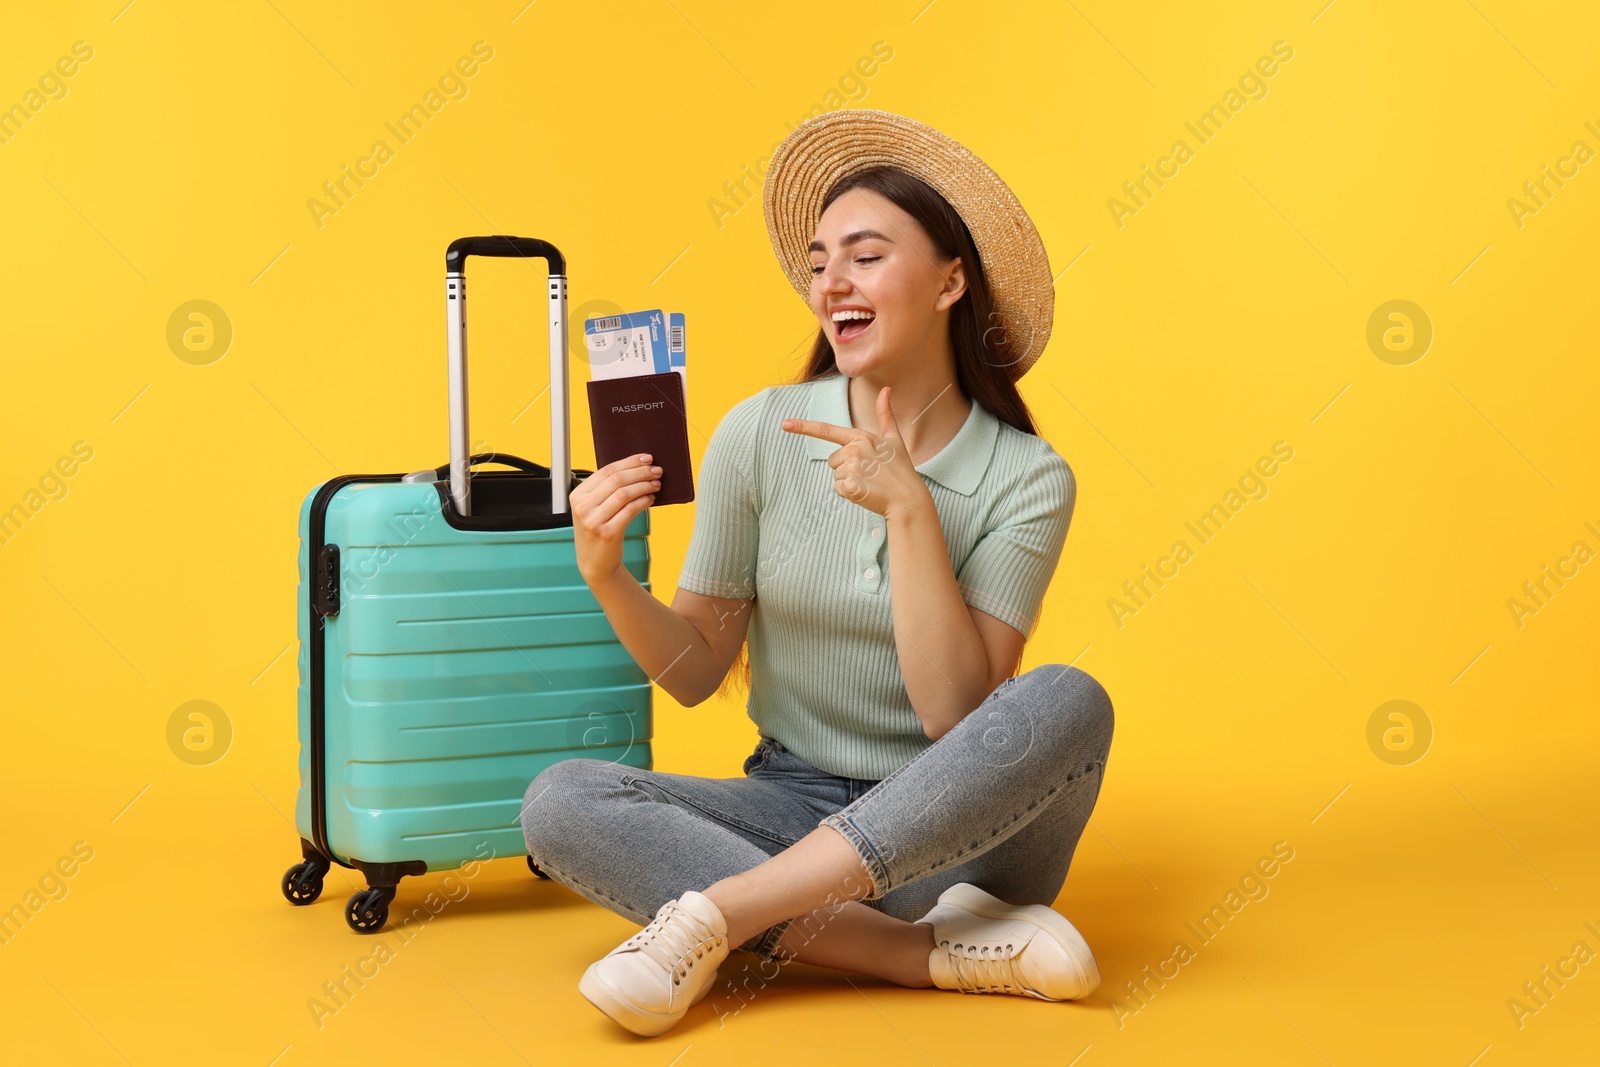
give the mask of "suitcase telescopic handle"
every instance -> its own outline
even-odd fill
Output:
[[[567,283],[565,258],[556,247],[540,239],[501,235],[458,238],[449,245],[446,253],[449,362],[450,444],[449,478],[453,503],[461,517],[471,516],[470,443],[468,399],[465,266],[468,256],[538,258],[546,261],[548,268],[549,369],[551,416],[551,501],[553,514],[568,513],[568,493],[571,474],[569,410],[570,406],[567,366]]]

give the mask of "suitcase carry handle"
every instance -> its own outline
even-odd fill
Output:
[[[483,464],[498,463],[529,473],[549,475],[549,468],[538,463],[507,454],[489,453],[474,454],[469,459],[469,466],[478,466]],[[439,481],[447,478],[450,467],[448,463],[434,469]]]
[[[569,489],[572,476],[569,419],[570,407],[567,365],[567,283],[565,258],[555,246],[539,239],[502,235],[462,237],[449,244],[446,255],[447,277],[447,320],[449,355],[450,456],[448,467],[451,497],[459,516],[471,517],[470,438],[468,411],[465,267],[468,256],[542,258],[548,265],[548,299],[551,426],[551,514],[567,514]]]

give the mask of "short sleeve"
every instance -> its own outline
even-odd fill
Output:
[[[999,619],[1030,639],[1037,624],[1043,600],[1061,554],[1075,502],[1075,479],[1066,461],[1041,438],[1039,454],[1032,467],[1006,493],[997,510],[998,522],[981,536],[958,573],[957,584],[966,603]]]
[[[734,405],[715,427],[702,459],[696,484],[694,517],[689,545],[677,583],[679,587],[704,595],[733,598],[754,598],[758,552],[759,512],[757,439],[766,390]]]

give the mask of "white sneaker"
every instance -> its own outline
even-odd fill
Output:
[[[650,923],[588,968],[578,984],[581,995],[619,1024],[638,1035],[655,1036],[666,1032],[709,992],[716,979],[719,966],[729,953],[726,922],[716,904],[699,892],[689,891],[662,905]]]
[[[1087,943],[1067,919],[1046,905],[1011,905],[972,884],[962,882],[950,887],[939,897],[939,901],[920,921],[934,927],[936,946],[930,954],[930,973],[937,988],[967,992],[1006,992],[1054,1001],[1079,999],[1091,993],[1100,983],[1098,968]]]

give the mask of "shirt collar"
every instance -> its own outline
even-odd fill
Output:
[[[938,453],[915,468],[918,472],[963,495],[971,495],[981,483],[990,463],[999,429],[999,420],[974,399],[967,417],[959,431]],[[807,418],[846,427],[854,426],[850,416],[848,400],[849,376],[837,374],[813,382],[807,405]],[[805,446],[810,459],[826,459],[840,446],[822,438],[807,436]]]

